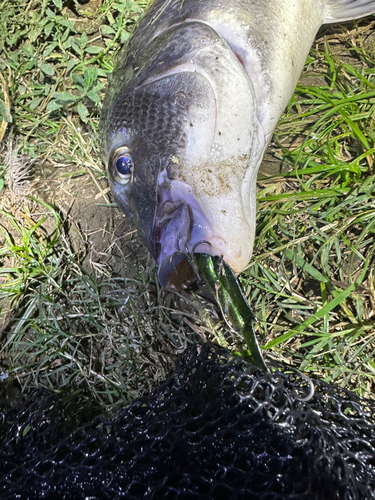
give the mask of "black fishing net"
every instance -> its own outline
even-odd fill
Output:
[[[0,496],[1,500],[12,499],[194,499],[198,498],[264,500],[289,499],[307,500],[322,499],[375,499],[375,430],[374,403],[357,397],[348,391],[314,380],[314,395],[310,382],[294,372],[264,374],[240,358],[232,356],[221,348],[206,343],[202,348],[189,349],[178,361],[175,371],[154,393],[133,403],[113,419],[99,418],[67,435],[64,431],[66,416],[53,396],[44,391],[34,391],[21,410],[3,416],[0,458]]]

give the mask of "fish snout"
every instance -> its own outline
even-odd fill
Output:
[[[176,291],[186,288],[200,279],[194,258],[194,254],[201,253],[222,257],[225,253],[225,242],[221,237],[213,235],[210,226],[199,209],[194,204],[192,199],[188,200],[182,198],[177,200],[169,199],[159,204],[156,213],[153,235],[154,258],[158,265],[158,279],[162,287]]]
[[[183,200],[171,201],[173,200],[167,200],[158,206],[155,222],[154,231],[154,237],[155,259],[159,266],[158,274],[158,278],[161,285],[166,288],[179,289],[187,286],[196,279],[195,273],[189,264],[189,248],[191,237],[193,222],[193,215],[191,210],[187,203]]]

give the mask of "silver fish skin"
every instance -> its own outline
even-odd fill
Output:
[[[375,12],[375,0],[155,0],[142,18],[127,46],[121,53],[111,78],[103,106],[100,128],[104,161],[108,164],[109,183],[119,208],[131,218],[145,244],[158,265],[158,277],[162,286],[173,288],[170,278],[188,256],[198,252],[222,256],[235,272],[243,271],[252,256],[255,231],[257,173],[277,122],[293,93],[316,33],[322,24],[358,18]]]

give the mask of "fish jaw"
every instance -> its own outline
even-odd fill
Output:
[[[211,200],[206,200],[207,206],[196,198],[194,191],[191,186],[179,180],[169,179],[166,169],[160,173],[158,181],[158,203],[153,234],[153,248],[151,252],[158,266],[158,278],[161,285],[168,289],[185,288],[198,277],[193,261],[194,254],[201,253],[222,257],[236,272],[242,271],[249,261],[252,253],[255,229],[255,219],[253,226],[246,223],[242,216],[242,212],[221,210],[219,214],[211,214],[207,208],[212,206]],[[238,220],[233,221],[233,216],[227,221],[227,212],[231,214],[238,214]],[[226,205],[233,204],[233,200],[228,198]],[[239,230],[233,233],[233,223]]]
[[[184,287],[197,278],[195,273],[186,266],[179,265],[186,260],[191,262],[192,254],[203,252],[213,256],[225,254],[225,241],[219,236],[215,234],[194,195],[193,189],[185,183],[178,180],[172,180],[168,178],[167,170],[163,170],[159,175],[158,184],[158,203],[153,234],[153,256],[158,266],[158,278],[161,285],[166,288]]]

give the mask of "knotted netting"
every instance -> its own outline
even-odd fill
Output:
[[[205,344],[186,351],[178,360],[175,371],[151,395],[135,401],[113,418],[100,417],[70,433],[64,431],[64,413],[55,397],[46,391],[34,391],[21,408],[2,415],[0,462],[0,499],[15,499],[196,499],[200,498],[262,500],[375,499],[375,404],[338,387],[316,380],[312,382],[292,371],[263,373],[245,361],[212,344]]]

